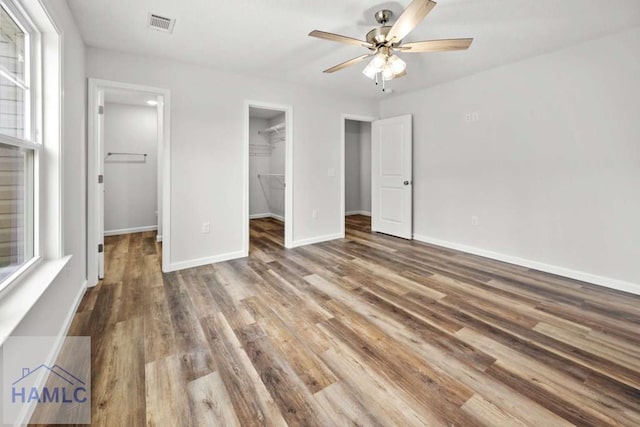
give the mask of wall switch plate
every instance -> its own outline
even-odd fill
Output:
[[[204,222],[202,225],[202,233],[209,233],[210,231],[210,223],[208,222]]]
[[[317,219],[318,217],[318,213],[317,209],[313,209],[312,212],[312,217],[313,219]]]
[[[327,174],[328,177],[334,177],[335,175],[335,169],[333,168],[329,168]]]
[[[478,226],[479,224],[479,217],[477,216],[472,216],[471,219],[471,224],[474,226]]]

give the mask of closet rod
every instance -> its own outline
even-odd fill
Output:
[[[280,133],[281,130],[285,130],[285,126],[286,127],[284,122],[277,124],[268,128],[263,130],[264,131],[258,131],[258,134],[268,133],[275,132]]]
[[[145,153],[141,153],[123,152],[108,152],[106,157],[108,157],[114,155],[134,155],[143,156],[145,157],[149,154]]]

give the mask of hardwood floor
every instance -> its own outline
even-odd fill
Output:
[[[270,219],[252,220],[250,258],[161,275],[159,248],[150,233],[107,238],[107,279],[87,293],[74,320],[71,335],[92,335],[93,424],[103,426],[251,426],[255,425],[326,426],[354,425],[367,426],[491,426],[640,425],[640,297],[442,248],[370,233],[368,217],[348,217],[347,238],[290,250],[282,249],[282,224]]]

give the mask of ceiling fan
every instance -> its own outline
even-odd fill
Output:
[[[370,50],[372,52],[349,60],[325,70],[324,73],[332,73],[364,61],[369,58],[374,57],[363,71],[366,76],[375,80],[376,86],[380,80],[385,92],[385,81],[406,76],[406,63],[393,53],[397,52],[408,53],[419,53],[461,50],[468,49],[474,40],[470,38],[435,40],[403,43],[403,39],[423,20],[436,5],[435,1],[427,0],[413,0],[392,26],[386,25],[394,14],[389,10],[381,10],[375,13],[375,19],[382,26],[367,32],[366,41],[327,32],[315,30],[309,33],[310,36],[337,42],[361,46]]]

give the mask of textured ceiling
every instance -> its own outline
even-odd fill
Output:
[[[390,2],[344,0],[229,0],[223,1],[201,0],[108,0],[68,0],[86,43],[92,46],[148,56],[154,56],[207,66],[226,71],[330,88],[364,97],[380,96],[373,83],[360,73],[366,64],[360,64],[331,75],[323,74],[322,70],[356,56],[366,53],[366,49],[307,37],[310,30],[317,29],[359,38],[376,25],[373,14],[377,9],[388,8],[399,14],[410,1]],[[405,40],[412,41],[445,38],[475,37],[470,51],[421,54],[400,54],[408,65],[408,76],[389,83],[396,93],[402,93],[434,85],[632,27],[640,24],[640,0],[616,0],[609,2],[590,0],[442,0],[431,13]],[[149,11],[176,19],[173,35],[147,29],[146,23]]]

